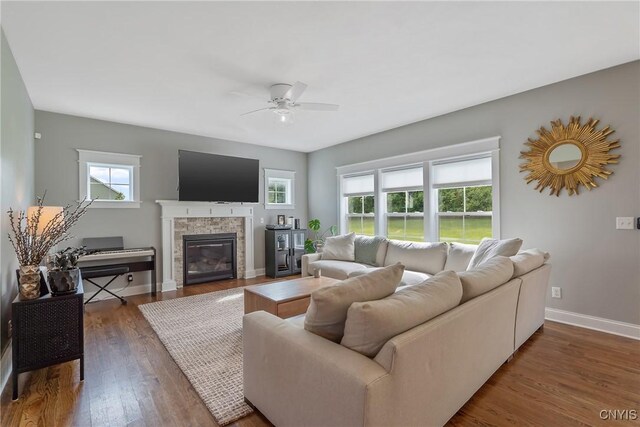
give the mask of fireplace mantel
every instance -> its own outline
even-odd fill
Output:
[[[245,243],[244,247],[245,271],[244,278],[252,278],[256,276],[254,265],[253,218],[253,206],[243,204],[225,204],[205,202],[187,202],[171,200],[159,200],[155,202],[161,205],[162,240],[162,292],[176,290],[175,270],[173,262],[174,246],[174,218],[211,218],[240,217],[244,218]]]

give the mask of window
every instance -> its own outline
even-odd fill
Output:
[[[492,237],[493,233],[492,220],[493,191],[492,182],[491,157],[477,158],[432,164],[432,187],[437,194],[437,227],[438,241],[453,241],[472,244],[477,244],[485,237]]]
[[[85,198],[95,200],[91,207],[102,208],[127,207],[139,207],[140,203],[139,192],[140,182],[139,178],[140,156],[136,155],[79,150],[79,196],[81,200]]]
[[[132,172],[132,167],[125,167],[102,164],[94,163],[88,163],[90,181],[88,199],[127,201],[132,201],[132,188],[131,184]]]
[[[424,241],[424,202],[423,179],[423,168],[422,166],[393,170],[382,171],[382,190],[386,203],[385,221],[386,236],[391,239],[415,241]]]
[[[265,173],[265,209],[294,209],[295,179],[295,172],[291,171],[268,169],[264,169]]]
[[[485,237],[500,238],[499,197],[499,136],[441,147],[348,165],[339,166],[335,169],[339,180],[339,228],[341,233],[354,232],[367,235],[378,234],[393,239],[413,241],[454,241],[475,244]]]
[[[375,207],[374,184],[374,176],[371,174],[346,177],[343,177],[342,182],[343,202],[346,206],[346,215],[344,219],[344,225],[341,229],[346,229],[347,233],[352,232],[363,235],[375,236]]]

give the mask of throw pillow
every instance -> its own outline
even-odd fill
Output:
[[[374,357],[389,339],[429,320],[457,306],[462,296],[462,286],[459,278],[454,271],[444,271],[419,284],[399,290],[389,297],[375,301],[353,303],[348,311],[344,334],[340,344],[369,357]]]
[[[324,337],[335,342],[341,341],[349,307],[355,302],[375,300],[391,295],[396,289],[404,271],[404,265],[397,264],[374,271],[367,274],[347,279],[336,285],[325,287],[317,290],[312,293],[305,319],[305,329],[313,333]]]
[[[435,274],[443,270],[446,260],[448,247],[446,243],[423,243],[400,241],[391,240],[388,244],[387,252],[385,260],[385,265],[391,265],[400,262],[409,270],[430,274]]]
[[[328,237],[326,238],[323,245],[322,254],[322,259],[327,260],[355,261],[355,233],[348,233],[350,234]]]
[[[449,244],[449,249],[446,262],[443,270],[449,270],[458,272],[467,270],[469,264],[478,246],[453,242]]]
[[[513,277],[519,277],[543,265],[545,261],[549,259],[549,254],[537,249],[528,249],[530,250],[520,251],[516,255],[509,257],[513,263],[514,267]]]
[[[354,242],[355,250],[355,261],[358,263],[362,263],[375,266],[377,265],[377,257],[380,246],[383,242],[386,242],[386,238],[379,236],[367,236],[357,235]]]
[[[496,256],[503,256],[508,257],[516,255],[522,245],[522,240],[518,238],[499,240],[495,239],[483,238],[470,261],[469,265],[467,269],[472,269],[478,266],[484,262]]]
[[[462,283],[462,287],[463,293],[461,303],[465,302],[489,291],[507,282],[512,278],[514,269],[513,263],[509,258],[501,256],[496,256],[483,263],[477,267],[458,274]]]

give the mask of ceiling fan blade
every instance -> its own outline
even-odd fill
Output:
[[[321,111],[336,111],[339,109],[339,105],[335,104],[319,103],[297,103],[292,106],[300,110]]]
[[[292,85],[290,89],[286,92],[283,98],[288,99],[292,102],[295,102],[302,94],[306,89],[307,85],[299,81],[298,81]]]
[[[271,110],[275,108],[273,107],[265,107],[267,108],[263,108],[255,110],[253,110],[242,114],[239,116],[242,116],[254,113],[265,110]]]

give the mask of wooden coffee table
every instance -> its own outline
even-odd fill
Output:
[[[317,289],[338,283],[341,281],[328,277],[314,278],[313,276],[303,277],[303,278],[261,285],[257,285],[249,286],[244,288],[244,310],[245,314],[255,311],[263,310],[282,318],[292,317],[306,312],[310,302],[310,294]]]

